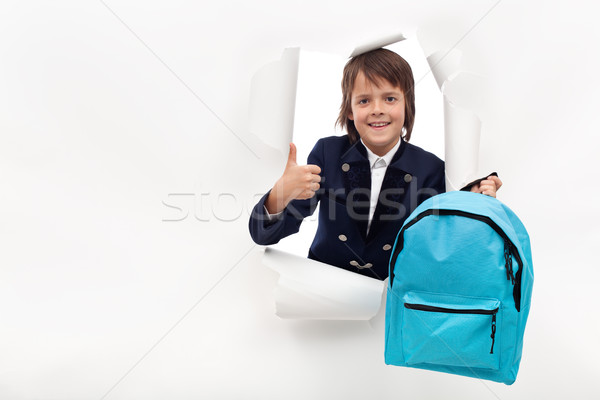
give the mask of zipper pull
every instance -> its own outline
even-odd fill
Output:
[[[509,241],[505,239],[505,246],[504,253],[506,272],[507,276],[507,280],[510,280],[513,285],[515,284],[515,277],[513,271],[512,261],[511,250],[511,245]]]
[[[495,341],[496,325],[496,313],[492,314],[492,318],[491,335],[492,343],[491,347],[490,354],[493,354],[493,350]]]

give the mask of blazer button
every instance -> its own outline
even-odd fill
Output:
[[[350,165],[347,163],[343,163],[341,169],[342,167],[342,171],[347,172],[350,170]]]
[[[343,242],[346,242],[347,241],[347,237],[344,235],[342,234],[338,236],[338,239]]]
[[[383,246],[383,250],[385,251],[389,251],[392,247],[390,244],[386,244]]]
[[[355,267],[359,267],[359,263],[355,260],[351,260],[353,261],[350,261],[350,265],[354,266]]]
[[[406,174],[404,177],[404,181],[407,183],[410,183],[412,180],[412,176],[410,174]]]

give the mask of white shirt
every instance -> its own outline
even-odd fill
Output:
[[[387,153],[381,157],[374,153],[365,145],[366,148],[371,171],[371,181],[370,204],[367,234],[369,231],[381,189],[384,177],[388,166],[401,144],[402,140],[400,138],[395,146]]]

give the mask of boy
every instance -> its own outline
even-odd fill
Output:
[[[344,69],[342,84],[343,99],[337,123],[346,129],[347,136],[323,138],[319,140],[308,157],[308,165],[298,165],[296,161],[296,147],[291,143],[287,165],[282,176],[254,208],[249,223],[251,236],[257,244],[266,245],[277,243],[280,239],[298,231],[303,218],[312,214],[320,201],[318,229],[308,254],[309,258],[382,280],[388,276],[388,264],[393,242],[405,219],[423,200],[445,191],[444,163],[434,155],[409,143],[415,116],[414,79],[410,65],[398,54],[385,49],[378,49],[357,56],[349,60]],[[496,190],[502,185],[498,177],[488,177],[470,190],[495,197]]]

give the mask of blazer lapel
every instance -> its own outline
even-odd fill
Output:
[[[368,160],[366,148],[360,141],[356,141],[341,157],[339,167],[343,175],[346,194],[346,206],[350,216],[358,226],[359,232],[366,242],[368,222],[371,181],[370,165]]]

